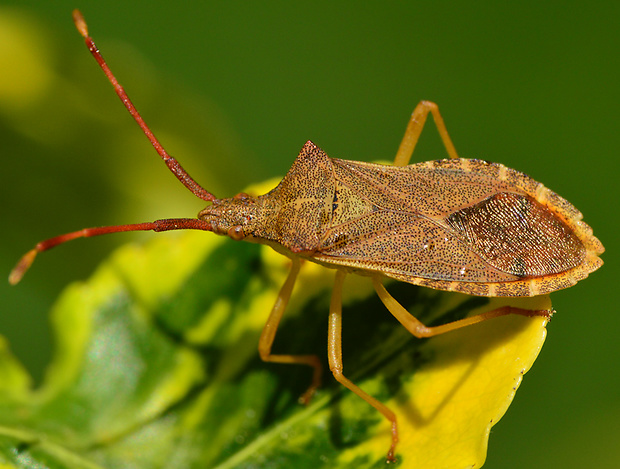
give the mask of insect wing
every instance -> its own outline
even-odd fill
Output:
[[[581,214],[567,202],[524,174],[499,165],[482,161],[461,159],[432,161],[404,167],[397,167],[338,160],[333,160],[336,182],[331,221],[323,233],[319,252],[313,257],[321,262],[348,266],[356,270],[378,272],[399,280],[445,290],[457,290],[487,296],[529,296],[570,286],[599,265],[585,265],[588,253],[582,241],[565,219],[579,219]],[[539,187],[560,206],[556,211],[537,201],[533,192]],[[559,273],[576,270],[575,275],[560,278]]]

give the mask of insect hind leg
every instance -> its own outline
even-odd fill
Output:
[[[504,306],[493,310],[438,326],[428,327],[408,312],[395,298],[390,295],[382,284],[379,277],[373,277],[373,284],[380,299],[393,316],[413,335],[418,338],[426,338],[435,336],[494,318],[511,314],[517,314],[528,317],[541,316],[550,318],[553,314],[553,310],[531,310],[509,306]]]
[[[308,404],[317,389],[321,385],[322,371],[322,365],[317,355],[297,355],[271,354],[271,350],[280,321],[288,303],[300,269],[300,262],[299,258],[293,258],[290,272],[278,295],[278,297],[266,322],[261,335],[258,348],[261,359],[266,362],[307,365],[313,367],[313,376],[312,381],[309,387],[299,399],[302,404]]]
[[[449,135],[447,129],[436,104],[429,101],[421,101],[414,110],[409,121],[408,125],[394,161],[394,166],[404,166],[409,164],[412,155],[421,133],[423,129],[429,112],[432,114],[438,131],[450,158],[458,158],[458,155]]]

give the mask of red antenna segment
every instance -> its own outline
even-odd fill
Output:
[[[128,231],[164,231],[190,229],[212,231],[212,224],[199,219],[181,218],[159,220],[144,223],[88,228],[54,237],[40,242],[23,256],[9,275],[9,282],[14,285],[19,282],[34,260],[37,254],[74,239]],[[73,10],[73,19],[76,27],[85,40],[86,45],[93,56],[106,75],[123,104],[140,127],[164,162],[177,179],[196,196],[203,200],[210,202],[218,200],[215,196],[197,183],[182,167],[174,157],[170,156],[144,121],[124,90],[109,68],[88,32],[87,25],[82,15],[78,10]]]
[[[141,116],[120,84],[111,71],[88,32],[87,25],[80,11],[76,9],[73,12],[73,19],[76,27],[85,40],[86,45],[97,62],[106,75],[123,104],[140,127],[160,156],[174,175],[196,196],[206,201],[212,201],[217,198],[201,186],[185,171],[175,158],[169,155],[150,129]]]

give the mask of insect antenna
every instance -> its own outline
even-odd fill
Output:
[[[88,32],[87,25],[80,11],[76,9],[72,12],[75,25],[81,35],[82,35],[89,50],[107,77],[123,104],[140,127],[159,155],[171,171],[179,180],[187,188],[196,196],[206,201],[214,201],[216,197],[197,183],[182,167],[175,158],[169,155],[145,122],[131,101],[124,89],[120,84],[108,66]]]
[[[181,218],[162,219],[151,222],[88,228],[54,237],[40,242],[22,257],[9,275],[9,282],[13,285],[19,282],[34,260],[37,254],[74,239],[128,231],[164,231],[190,229],[212,231],[212,224],[199,219]],[[215,196],[198,184],[164,148],[144,121],[124,90],[109,68],[88,32],[87,25],[82,15],[78,10],[73,10],[73,19],[76,27],[85,40],[87,47],[107,77],[125,107],[140,127],[166,165],[182,184],[196,196],[203,200],[210,202],[217,200]]]
[[[151,230],[156,232],[176,230],[193,229],[207,231],[212,231],[212,227],[211,223],[199,219],[187,218],[177,218],[173,219],[162,219],[151,222],[132,224],[87,228],[57,236],[40,242],[23,256],[12,270],[9,276],[9,283],[13,285],[17,284],[30,267],[38,253],[45,251],[64,243],[79,238],[90,237],[120,232],[135,231],[147,231]]]

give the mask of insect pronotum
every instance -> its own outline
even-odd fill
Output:
[[[369,276],[382,302],[401,324],[416,337],[430,337],[493,318],[509,314],[550,316],[551,311],[531,311],[508,306],[436,327],[426,327],[395,300],[382,285],[383,276],[431,288],[482,296],[526,297],[548,293],[571,286],[601,266],[604,248],[573,205],[526,175],[497,163],[458,157],[436,104],[422,100],[413,112],[392,166],[334,159],[308,140],[284,178],[271,192],[255,198],[243,193],[221,200],[199,185],[159,143],[115,78],[88,33],[87,26],[79,11],[73,11],[75,25],[114,89],[168,168],[194,195],[210,203],[195,219],[164,219],[151,222],[84,229],[42,241],[22,257],[9,276],[10,284],[18,283],[38,253],[74,239],[124,231],[196,229],[268,245],[291,259],[290,271],[261,334],[258,349],[263,361],[309,365],[314,370],[312,382],[300,400],[307,402],[320,384],[322,364],[316,355],[278,355],[270,353],[278,326],[293,289],[302,258],[336,270],[335,281],[329,312],[328,351],[329,366],[336,379],[383,414],[393,427],[387,458],[393,462],[398,438],[397,418],[392,410],[357,386],[344,375],[341,348],[341,300],[344,277],[350,273]],[[408,165],[429,112],[431,113],[450,158]]]

